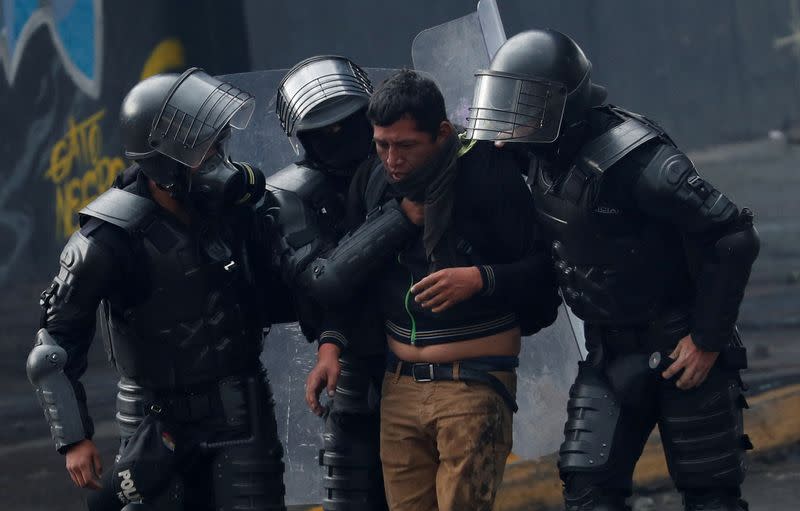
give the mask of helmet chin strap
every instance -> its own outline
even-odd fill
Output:
[[[586,119],[581,119],[565,128],[555,143],[556,147],[553,157],[553,163],[560,167],[566,166],[567,163],[571,161],[585,140],[588,123]]]
[[[191,187],[190,169],[162,155],[158,155],[153,157],[144,159],[138,161],[139,166],[147,177],[160,189],[165,191],[173,198],[180,201],[184,200],[188,194]]]
[[[181,191],[175,184],[165,185],[155,182],[156,186],[160,189],[166,192],[173,198],[177,200],[182,201],[187,197],[189,192],[191,188],[191,179],[187,188],[185,191]]]

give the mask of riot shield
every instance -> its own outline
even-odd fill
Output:
[[[449,118],[455,124],[464,126],[473,95],[476,70],[488,68],[491,58],[506,39],[505,33],[495,0],[479,0],[476,12],[470,14],[420,32],[414,39],[412,45],[412,59],[415,70],[426,72],[432,76],[443,93]]]
[[[577,372],[577,361],[582,358],[584,346],[582,323],[563,306],[554,325],[524,340],[520,361],[517,397],[520,408],[514,423],[514,454],[522,458],[532,458],[555,451],[562,440],[568,390]],[[273,388],[279,434],[285,450],[286,504],[320,502],[322,498],[322,471],[318,459],[322,443],[323,421],[309,412],[304,399],[305,378],[315,363],[316,347],[307,343],[296,324],[276,325],[267,338],[262,358]],[[490,58],[506,38],[494,0],[480,0],[477,12],[422,32],[413,40],[412,55],[415,67],[432,75],[445,96],[448,114],[454,122],[463,123],[472,100],[476,70],[488,67]],[[287,70],[273,70],[222,76],[218,77],[256,95],[256,109],[246,130],[235,133],[228,145],[233,158],[250,162],[262,170],[267,176],[296,160],[297,155],[274,113],[277,88]],[[376,86],[393,71],[389,69],[367,69],[370,78]]]
[[[518,376],[517,398],[519,410],[514,419],[514,455],[528,459],[556,451],[562,440],[569,389],[577,372],[577,362],[585,356],[585,342],[582,323],[565,305],[561,306],[558,318],[552,326],[534,335],[523,339]],[[474,96],[476,70],[488,68],[492,57],[505,40],[505,33],[495,0],[479,0],[476,12],[420,32],[412,42],[412,58],[415,68],[432,76],[444,93],[449,118],[456,124],[464,124]]]
[[[323,445],[322,438],[324,421],[309,411],[304,398],[306,377],[316,362],[317,345],[308,343],[296,323],[274,326],[266,339],[265,348],[261,358],[272,386],[279,436],[285,450],[284,460],[285,468],[286,504],[305,504],[321,502],[323,497],[322,479],[323,470],[319,463],[319,452]],[[218,78],[253,94],[256,99],[256,106],[247,129],[234,132],[227,143],[232,159],[252,163],[268,176],[299,159],[275,113],[275,106],[278,87],[288,69],[225,75]],[[378,84],[395,71],[391,69],[365,68],[373,83]]]

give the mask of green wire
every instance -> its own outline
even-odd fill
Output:
[[[409,300],[411,293],[411,286],[413,286],[413,276],[412,278],[412,283],[407,292],[405,296],[405,308],[411,320],[411,330],[410,341],[411,345],[415,345],[416,341],[416,321],[409,308]]]
[[[411,278],[411,282],[409,287],[406,293],[404,301],[404,306],[407,313],[411,321],[411,327],[410,344],[415,346],[417,333],[416,330],[416,322],[414,317],[410,310],[409,305],[409,301],[411,294],[411,288],[413,287],[414,283],[413,273],[409,271]],[[397,257],[398,264],[402,264],[400,260],[400,253]]]

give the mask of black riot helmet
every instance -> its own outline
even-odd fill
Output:
[[[297,141],[303,146],[308,160],[329,171],[349,171],[367,156],[371,146],[372,128],[364,113],[374,89],[366,72],[348,58],[324,54],[301,61],[288,72],[279,84],[276,103],[276,113],[285,132],[292,141],[295,150],[299,153]]]
[[[499,49],[493,58],[489,70],[477,71],[474,100],[468,116],[467,139],[551,144],[568,128],[584,120],[589,109],[602,103],[605,98],[605,89],[591,82],[591,63],[577,44],[563,33],[550,29],[525,31],[507,40]]]
[[[177,198],[182,198],[189,192],[190,170],[161,154],[149,145],[148,141],[154,120],[160,112],[163,103],[179,76],[171,73],[152,76],[140,82],[131,89],[122,102],[120,113],[120,127],[123,144],[124,153],[127,158],[137,162],[144,173],[162,188]]]
[[[140,160],[156,155],[157,151],[149,145],[148,141],[154,120],[159,113],[166,98],[179,76],[173,73],[166,73],[150,77],[140,82],[132,88],[123,100],[120,113],[120,126],[125,156],[132,160]]]
[[[128,93],[122,103],[120,121],[125,156],[137,162],[147,176],[175,197],[183,197],[189,192],[191,168],[200,166],[211,149],[218,146],[231,127],[241,129],[247,125],[254,109],[254,97],[248,93],[210,76],[198,68],[191,68],[182,74],[161,74],[143,80]]]

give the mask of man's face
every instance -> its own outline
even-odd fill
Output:
[[[409,116],[405,116],[389,126],[374,126],[374,133],[373,137],[377,153],[393,181],[401,181],[423,166],[434,157],[440,148],[443,137],[441,130],[437,137],[432,137],[430,133],[418,130],[416,121]]]

